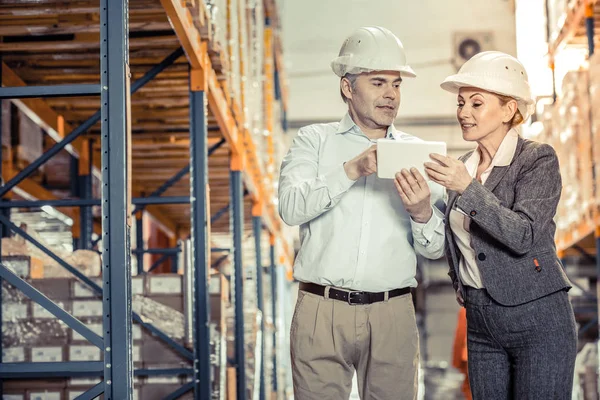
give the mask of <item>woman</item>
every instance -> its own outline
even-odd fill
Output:
[[[439,155],[431,155],[436,162],[425,163],[426,171],[432,180],[448,188],[448,203],[446,213],[447,256],[450,264],[450,274],[459,304],[467,307],[468,368],[473,400],[509,399],[570,399],[576,353],[576,329],[573,311],[567,293],[571,286],[556,255],[554,240],[555,226],[553,220],[561,192],[561,180],[557,156],[551,146],[523,139],[515,128],[530,115],[534,102],[531,96],[526,71],[517,59],[501,52],[482,52],[466,62],[456,75],[448,77],[441,85],[443,89],[457,94],[458,102],[457,116],[465,140],[477,143],[477,148],[457,160]]]

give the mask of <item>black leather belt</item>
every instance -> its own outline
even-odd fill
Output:
[[[346,302],[351,305],[360,304],[371,304],[376,302],[385,301],[385,292],[378,292],[378,293],[359,291],[348,291],[340,290],[330,287],[329,292],[329,298]],[[298,289],[321,296],[324,296],[326,287],[318,284],[301,282]],[[405,288],[390,290],[388,298],[392,298],[410,293],[410,287]]]

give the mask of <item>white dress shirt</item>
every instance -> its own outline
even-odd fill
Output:
[[[418,285],[415,278],[416,266],[416,251],[427,258],[435,259],[443,256],[444,246],[443,214],[433,206],[433,217],[424,225],[413,221],[405,209],[392,180],[377,178],[376,173],[353,182],[346,174],[342,163],[350,160],[375,143],[367,137],[353,121],[348,113],[339,123],[317,124],[301,128],[282,164],[279,185],[279,214],[288,225],[300,225],[300,236],[301,246],[294,265],[294,278],[299,281],[365,291],[377,292]],[[439,185],[429,182],[432,192],[431,203],[443,204],[445,190]],[[397,130],[391,125],[386,136],[401,141],[421,140]]]
[[[476,262],[476,255],[470,244],[470,218],[467,212],[456,207],[450,211],[450,226],[455,237],[456,242],[462,256],[459,265],[460,277],[464,285],[480,289],[484,287],[479,269]],[[518,142],[519,135],[515,129],[511,129],[507,134],[503,140],[492,160],[489,167],[481,174],[481,183],[484,184],[495,166],[509,166],[513,159]],[[470,175],[475,179],[481,156],[479,146],[465,162],[465,166]]]

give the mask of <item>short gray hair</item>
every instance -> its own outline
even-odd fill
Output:
[[[356,85],[356,81],[358,77],[361,74],[353,74],[347,73],[341,78],[340,83],[340,94],[345,104],[346,102],[347,104],[347,98],[344,94],[341,87],[341,82],[345,77],[348,81],[349,80],[351,88],[354,90]]]

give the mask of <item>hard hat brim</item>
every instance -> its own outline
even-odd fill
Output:
[[[528,105],[534,104],[534,100],[530,98],[525,98],[516,93],[512,90],[512,85],[507,82],[502,84],[506,87],[502,88],[497,84],[495,85],[490,83],[486,77],[474,76],[466,76],[463,74],[458,74],[447,77],[440,85],[441,88],[451,93],[457,94],[462,87],[473,87],[497,94],[512,97]]]
[[[464,87],[472,87],[484,90],[492,93],[511,97],[515,99],[519,105],[518,108],[525,120],[533,113],[534,109],[535,100],[531,98],[524,98],[518,95],[512,90],[510,90],[510,84],[504,89],[500,88],[499,85],[493,86],[485,76],[476,76],[460,74],[448,76],[440,85],[442,89],[455,94],[459,93],[460,89]]]
[[[338,57],[331,62],[332,71],[340,78],[349,73],[354,74],[366,73],[378,71],[389,71],[400,72],[401,77],[406,78],[416,78],[417,76],[413,69],[407,65],[402,66],[394,65],[382,65],[374,66],[368,62],[362,63],[358,62],[355,64],[349,65]],[[364,67],[360,65],[372,65],[369,67]]]

